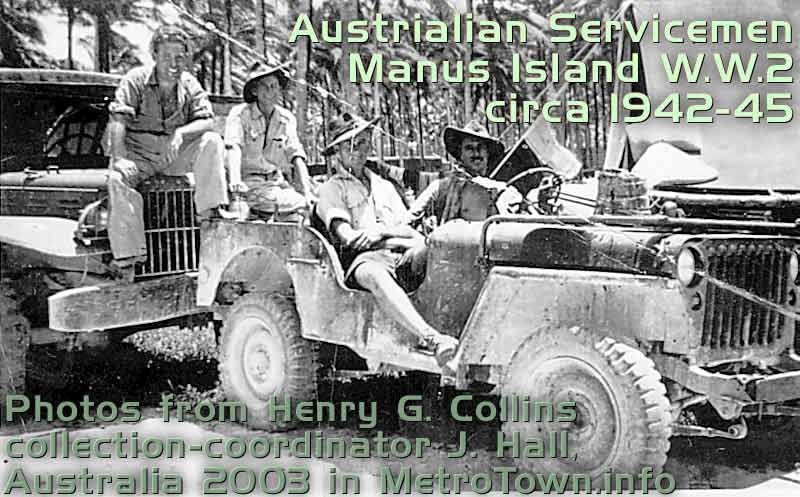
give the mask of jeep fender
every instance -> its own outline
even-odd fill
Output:
[[[198,306],[210,306],[214,304],[219,286],[227,281],[243,284],[246,289],[263,291],[280,290],[289,291],[292,287],[292,282],[286,267],[288,261],[293,258],[319,260],[323,255],[319,240],[314,235],[304,228],[292,223],[249,223],[221,221],[201,225],[201,232],[197,300]]]
[[[242,283],[247,291],[294,293],[296,306],[301,323],[303,338],[346,346],[376,366],[381,363],[400,365],[409,369],[433,372],[441,372],[434,356],[410,352],[416,340],[401,329],[393,319],[375,305],[375,299],[367,292],[345,288],[341,265],[332,246],[315,230],[288,223],[242,223],[221,221],[201,226],[200,272],[198,276],[197,302],[199,306],[213,306],[220,285],[226,282]]]
[[[689,330],[691,325],[677,281],[661,277],[602,272],[500,267],[495,267],[490,272],[462,334],[461,341],[459,387],[465,387],[474,379],[497,385],[502,380],[503,372],[513,355],[525,341],[549,330],[576,326],[591,329],[599,334],[635,344],[636,340],[664,342],[665,349],[677,352],[688,349]]]

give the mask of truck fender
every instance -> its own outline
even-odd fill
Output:
[[[89,246],[84,246],[74,241],[75,231],[78,225],[77,221],[55,217],[24,216],[0,216],[0,240],[5,256],[12,258],[20,265],[31,267],[50,267],[70,271],[88,272],[101,274],[107,272],[107,268],[100,262],[100,255],[107,251]]]

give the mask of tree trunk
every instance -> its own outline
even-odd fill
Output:
[[[301,141],[306,148],[308,148],[307,137],[307,131],[308,121],[307,116],[308,112],[309,88],[308,84],[301,83],[295,86],[295,95],[297,106],[296,113],[298,132]],[[302,37],[298,43],[298,47],[296,75],[298,80],[302,82],[306,82],[310,63],[310,45],[308,37]],[[311,17],[313,13],[311,9],[313,9],[311,0],[300,0],[298,8],[298,13],[306,13]]]
[[[416,89],[417,111],[418,115],[419,137],[420,142],[418,148],[421,159],[424,159],[425,154],[424,141],[423,119],[422,116],[421,93],[419,86],[417,82]]]
[[[218,48],[215,46],[211,46],[211,58],[210,77],[210,81],[209,92],[213,93],[217,93],[217,68]]]
[[[68,22],[67,26],[68,60],[68,67],[71,71],[75,69],[73,52],[73,31],[75,20],[75,11],[74,7],[71,3],[66,6]]]
[[[99,72],[110,72],[110,49],[111,35],[110,24],[105,12],[95,12],[95,70]]]
[[[266,55],[265,48],[265,22],[266,24],[264,5],[264,0],[255,0],[255,48],[259,55],[264,56]]]
[[[229,38],[223,38],[223,44],[222,87],[221,93],[224,95],[233,95],[231,72],[231,48]],[[233,24],[232,0],[225,0],[225,21],[226,19],[225,33],[230,37],[232,36]]]
[[[342,59],[340,63],[341,70],[340,79],[342,90],[342,97],[347,102],[357,111],[359,102],[358,97],[358,92],[355,83],[351,83],[349,79],[349,60],[351,47],[346,38],[342,44]],[[342,22],[346,23],[357,18],[358,8],[357,0],[345,0],[342,4]],[[358,45],[354,45],[355,51],[357,51]]]
[[[381,115],[381,83],[377,82],[373,82],[373,115]],[[381,162],[383,162],[384,156],[384,137],[383,133],[379,132],[377,138],[378,156]],[[373,16],[380,12],[380,0],[375,0]],[[379,54],[379,46],[377,40],[375,42],[375,52]]]
[[[469,122],[471,118],[473,105],[472,100],[472,90],[470,82],[464,82],[464,123]],[[472,58],[472,49],[473,43],[468,43],[464,61],[465,68],[468,68]],[[473,0],[466,0],[466,14],[472,14],[473,10]],[[466,19],[464,22],[464,30],[466,33]]]

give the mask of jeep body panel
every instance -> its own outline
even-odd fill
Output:
[[[691,323],[677,281],[666,278],[651,276],[588,271],[571,271],[497,266],[491,270],[461,338],[461,364],[468,368],[472,367],[486,382],[496,384],[501,383],[504,368],[524,342],[550,330],[588,326],[600,336],[611,336],[634,343],[638,340],[669,343],[672,349],[686,349]],[[461,374],[460,383],[463,387],[467,379]]]
[[[49,316],[49,327],[54,330],[65,332],[88,332],[120,328],[131,328],[206,312],[196,306],[196,278],[190,274],[167,276],[133,283],[123,282],[110,282],[98,285],[87,285],[58,292],[48,298]]]
[[[432,355],[422,354],[414,350],[415,341],[376,305],[374,298],[367,292],[350,289],[344,286],[342,269],[332,245],[316,230],[292,223],[276,222],[245,223],[230,221],[217,221],[201,225],[200,271],[198,279],[197,304],[201,307],[214,305],[221,288],[230,284],[243,291],[260,291],[294,295],[297,309],[302,325],[302,337],[329,343],[346,345],[376,367],[381,362],[406,368],[437,373],[441,371]]]

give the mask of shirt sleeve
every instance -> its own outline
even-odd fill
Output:
[[[415,200],[409,208],[409,218],[411,224],[419,223],[425,215],[436,215],[434,207],[439,197],[442,186],[442,179],[437,179],[430,183],[422,193]]]
[[[299,157],[306,161],[308,160],[306,153],[298,135],[296,120],[294,116],[290,115],[286,127],[286,136],[285,153],[289,163],[291,163],[295,158]]]
[[[185,80],[185,87],[189,104],[189,121],[201,119],[214,118],[214,112],[208,94],[194,77],[189,75]]]
[[[117,114],[122,114],[134,117],[136,116],[140,105],[142,91],[143,81],[139,81],[138,72],[130,71],[121,80],[115,92],[115,98],[109,105],[109,112]]]
[[[244,131],[242,119],[242,114],[243,106],[237,105],[232,108],[226,118],[224,137],[225,144],[231,146],[236,145],[240,147],[243,145]]]
[[[331,232],[331,224],[334,220],[339,219],[352,224],[352,217],[344,201],[341,187],[337,182],[329,180],[320,187],[318,194],[317,213],[324,223],[327,229]]]

